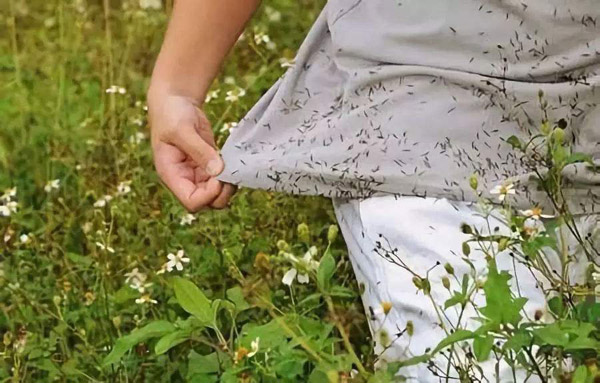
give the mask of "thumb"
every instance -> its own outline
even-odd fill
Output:
[[[221,173],[224,167],[224,164],[220,156],[215,148],[204,140],[196,130],[192,124],[187,123],[180,128],[177,136],[178,140],[174,143],[190,157],[210,176],[215,176]]]

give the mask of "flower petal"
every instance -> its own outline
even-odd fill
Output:
[[[291,286],[292,283],[297,274],[297,270],[294,268],[292,268],[286,272],[282,279],[282,283],[286,285]]]
[[[306,274],[298,274],[297,279],[299,283],[305,284],[309,282],[309,276]]]

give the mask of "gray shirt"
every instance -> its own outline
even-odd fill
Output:
[[[483,196],[499,200],[489,191],[502,182],[513,182],[517,193],[507,197],[517,207],[528,208],[537,203],[552,213],[551,205],[532,177],[534,173],[506,141],[512,134],[526,141],[537,133],[543,120],[566,125],[566,139],[571,141],[576,151],[587,153],[600,161],[600,4],[594,0],[330,0],[316,20],[298,51],[294,64],[261,98],[236,127],[221,150],[226,166],[219,179],[244,186],[302,194],[319,194],[331,197],[359,198],[384,193],[476,200],[476,195],[469,187],[469,177],[476,172]],[[582,163],[569,165],[565,173],[568,184],[566,195],[573,213],[600,211],[600,176]]]

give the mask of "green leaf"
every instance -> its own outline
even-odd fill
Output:
[[[328,250],[321,259],[317,273],[317,281],[319,285],[324,291],[329,291],[330,285],[330,281],[335,271],[335,261],[333,257]]]
[[[484,337],[475,337],[473,344],[473,348],[476,359],[481,362],[488,359],[493,346],[494,336],[488,335]]]
[[[288,335],[274,319],[263,325],[258,325],[251,323],[246,324],[242,329],[242,335],[241,344],[248,348],[253,340],[260,337],[260,347],[264,349],[273,348],[273,349],[287,343]]]
[[[141,328],[134,330],[129,334],[116,340],[113,350],[104,358],[103,365],[106,366],[118,362],[127,351],[136,345],[150,338],[159,337],[171,332],[175,331],[175,326],[168,321],[160,320],[152,322]]]
[[[192,350],[189,354],[188,359],[188,376],[199,374],[217,374],[220,370],[220,363],[219,356],[216,351],[210,354],[204,355],[199,354]]]
[[[330,295],[334,297],[345,298],[353,298],[357,295],[356,294],[352,289],[345,287],[337,285],[335,285],[331,287],[330,291]]]
[[[493,260],[489,262],[489,271],[487,279],[483,287],[486,299],[486,306],[481,309],[481,313],[487,318],[494,322],[503,324],[510,323],[515,325],[520,321],[521,317],[520,312],[528,299],[524,298],[513,298],[508,282],[511,276],[507,271],[498,272],[495,262]]]
[[[179,330],[165,335],[159,339],[155,346],[155,354],[160,355],[166,352],[173,347],[185,341],[189,338],[191,331],[187,330]]]
[[[595,165],[593,161],[592,155],[579,152],[576,152],[571,154],[565,159],[565,165],[571,164],[572,163],[585,162],[593,166]]]
[[[239,286],[235,286],[235,287],[228,289],[226,292],[227,299],[232,302],[235,306],[236,312],[240,312],[251,308],[251,307],[246,300],[244,296],[242,288]]]
[[[466,303],[466,297],[462,294],[456,291],[455,290],[455,294],[445,302],[444,307],[446,309],[454,306],[458,304],[464,304],[465,301]]]
[[[197,374],[198,375],[194,375],[188,380],[186,381],[189,383],[216,383],[219,381],[219,377],[217,375]]]
[[[518,149],[522,148],[522,144],[519,138],[514,135],[512,135],[505,141],[513,147],[513,149]]]
[[[598,342],[589,335],[596,330],[595,326],[589,323],[579,322],[572,320],[565,320],[543,326],[534,330],[533,333],[543,344],[564,348],[566,350],[593,349],[598,347]]]
[[[551,312],[555,314],[556,316],[560,317],[563,315],[564,309],[564,305],[562,299],[557,296],[552,298],[548,301],[548,306]]]
[[[442,340],[431,353],[433,355],[447,347],[456,343],[463,340],[472,339],[476,335],[471,331],[461,329],[457,330],[449,336]]]
[[[522,329],[518,329],[512,336],[504,343],[503,348],[507,348],[512,350],[517,353],[526,347],[530,346],[532,339],[532,334]]]
[[[92,264],[92,258],[83,256],[82,255],[70,252],[67,252],[66,255],[68,259],[77,264],[79,264],[88,267]]]
[[[572,382],[575,383],[586,383],[586,382],[588,375],[588,371],[586,367],[587,366],[582,365],[576,368],[573,378]]]
[[[214,311],[210,301],[195,284],[181,277],[175,277],[173,287],[174,285],[175,295],[178,302],[184,310],[198,318],[203,324],[212,324],[214,319]]]
[[[139,297],[139,292],[128,285],[123,285],[120,289],[113,294],[112,299],[113,299],[115,303],[122,304],[133,300]]]

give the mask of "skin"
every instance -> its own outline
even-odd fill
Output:
[[[215,177],[222,172],[224,164],[216,146],[210,123],[202,109],[205,97],[225,58],[260,4],[260,0],[176,0],[164,40],[154,68],[147,95],[152,146],[156,171],[164,183],[190,213],[206,208],[225,208],[236,190],[233,185],[219,181]]]

